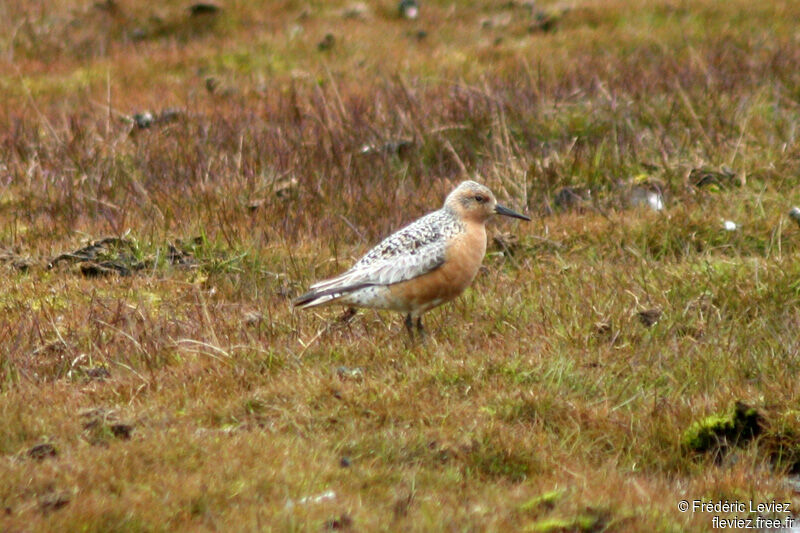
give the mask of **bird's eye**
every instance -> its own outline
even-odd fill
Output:
[[[484,203],[488,200],[487,199],[485,196],[479,195],[477,195],[473,198],[479,203]]]

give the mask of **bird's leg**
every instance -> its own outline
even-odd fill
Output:
[[[412,341],[413,341],[414,337],[413,330],[413,320],[411,315],[410,313],[406,315],[404,323],[407,330]]]

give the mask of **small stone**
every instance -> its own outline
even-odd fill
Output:
[[[254,311],[249,311],[244,314],[244,321],[246,325],[251,326],[255,325],[262,321],[264,317],[261,313]]]
[[[596,336],[606,336],[610,334],[612,330],[612,325],[611,321],[599,321],[594,324],[594,332]]]
[[[723,222],[723,226],[726,231],[735,231],[739,228],[738,227],[736,223],[730,220],[726,220]]]
[[[219,80],[212,76],[210,76],[205,79],[205,86],[207,91],[212,94],[217,90],[220,84]]]
[[[329,33],[324,36],[323,40],[318,43],[317,47],[319,51],[325,51],[329,50],[334,47],[335,42],[335,38],[333,34]]]
[[[655,211],[660,211],[664,209],[664,200],[660,191],[657,187],[635,186],[631,188],[628,197],[629,205],[634,208],[643,207],[647,207]]]
[[[346,514],[342,514],[340,517],[329,520],[325,525],[326,529],[331,530],[338,530],[349,529],[352,525],[352,518]]]
[[[662,310],[653,308],[655,309],[651,309],[638,312],[637,315],[641,323],[646,327],[650,327],[656,324],[662,315]]]
[[[133,429],[133,425],[118,423],[110,425],[109,429],[114,436],[123,440],[129,440],[131,436]]]
[[[48,457],[54,457],[58,454],[54,445],[50,443],[41,443],[36,445],[29,449],[27,453],[29,457],[40,461]]]
[[[101,366],[95,366],[87,369],[86,374],[90,379],[94,379],[103,380],[111,377],[110,372],[107,367]]]
[[[398,5],[398,12],[400,17],[411,20],[416,19],[419,15],[419,6],[416,0],[401,0]]]
[[[345,366],[340,366],[336,368],[336,374],[343,380],[352,380],[359,381],[363,380],[363,368],[357,367],[351,369]]]
[[[352,465],[351,461],[348,457],[344,456],[340,459],[339,465],[343,468],[348,468]]]
[[[197,16],[214,15],[218,14],[222,10],[221,6],[212,3],[204,2],[196,3],[192,5],[188,8],[191,16]]]
[[[50,493],[40,498],[39,505],[42,512],[46,514],[61,509],[70,503],[71,499],[69,495],[65,493]]]
[[[793,220],[800,225],[800,210],[797,206],[793,206],[789,212],[789,217]]]
[[[132,116],[133,121],[136,126],[140,129],[146,129],[152,126],[154,121],[154,117],[152,113],[148,111],[137,113]]]

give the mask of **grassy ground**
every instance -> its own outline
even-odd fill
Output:
[[[3,531],[362,530],[701,531],[711,529],[713,517],[755,517],[749,512],[679,512],[679,500],[800,503],[799,489],[788,481],[800,471],[800,287],[799,226],[786,215],[798,198],[800,95],[800,5],[795,2],[578,1],[568,4],[426,1],[416,22],[397,18],[394,3],[227,1],[217,14],[191,16],[185,2],[0,2],[0,527]],[[288,302],[316,279],[339,272],[390,231],[437,206],[457,181],[478,175],[505,204],[535,215],[533,223],[494,221],[485,268],[462,298],[427,315],[428,341],[411,346],[396,315],[365,311],[349,319],[335,308],[293,313]],[[665,209],[636,208],[634,197],[661,191]],[[564,186],[582,199],[565,202]]]

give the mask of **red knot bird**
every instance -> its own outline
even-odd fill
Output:
[[[313,284],[308,292],[292,301],[296,309],[336,303],[350,306],[392,310],[405,314],[405,324],[412,338],[415,318],[417,330],[423,332],[421,317],[423,313],[460,295],[476,276],[486,251],[486,237],[485,224],[490,215],[497,214],[527,220],[531,218],[498,204],[490,189],[473,181],[464,181],[447,196],[442,208],[426,215],[386,238],[371,250],[348,271],[336,277]]]

